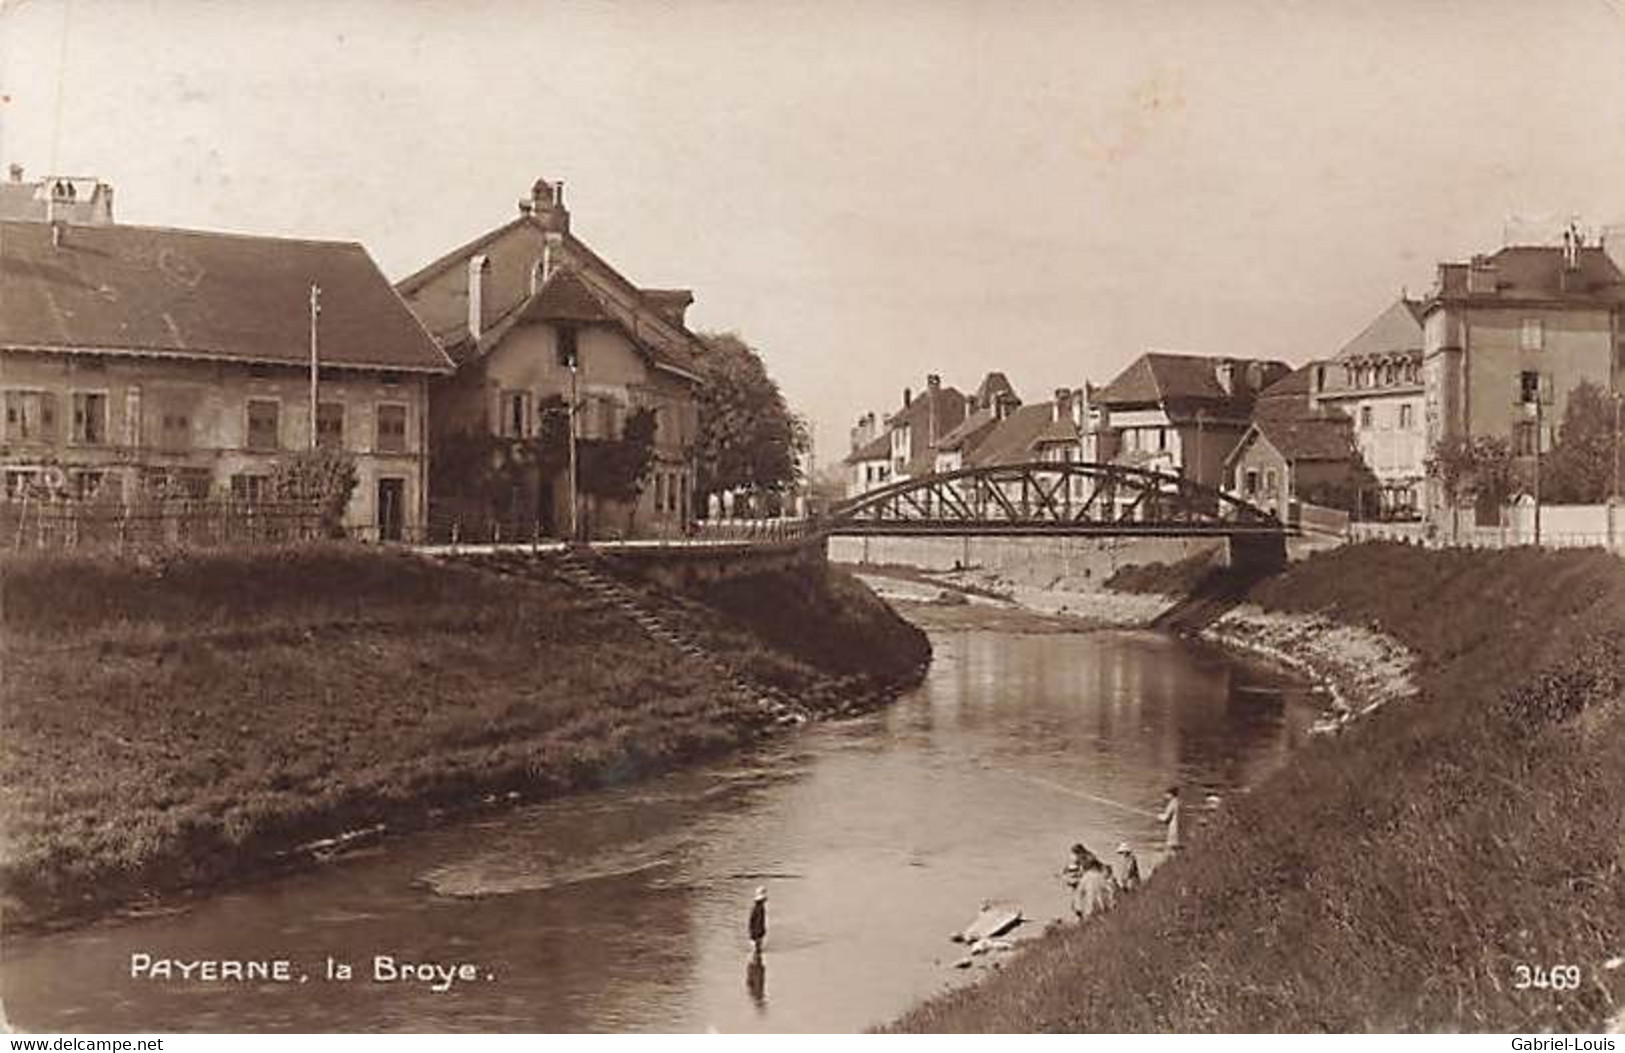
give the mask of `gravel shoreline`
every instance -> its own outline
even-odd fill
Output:
[[[1332,710],[1316,730],[1332,732],[1390,702],[1407,700],[1418,694],[1413,675],[1415,655],[1396,639],[1366,627],[1346,624],[1323,615],[1269,611],[1248,602],[1225,613],[1198,634],[1200,638],[1271,661],[1306,676],[1328,691]],[[970,625],[979,621],[979,611],[1025,612],[1045,619],[1031,627],[1037,631],[1084,631],[1103,628],[1145,628],[1160,614],[1178,602],[1179,598],[1160,594],[1070,590],[1022,585],[984,571],[935,575],[940,587],[863,572],[862,579],[884,599],[931,608],[930,621]],[[941,592],[953,593],[958,585],[969,585],[1009,597],[1003,602],[970,595],[968,605],[957,607],[936,602]]]

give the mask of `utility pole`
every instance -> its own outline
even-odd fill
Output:
[[[313,283],[310,289],[309,318],[310,329],[309,344],[310,355],[309,370],[309,413],[310,425],[309,446],[313,451],[318,445],[318,394],[319,372],[318,329],[318,317],[320,313],[320,286]]]
[[[570,374],[570,395],[568,409],[569,444],[568,451],[568,470],[570,538],[572,544],[580,540],[578,466],[577,435],[577,418],[579,398],[579,355],[574,330],[561,330],[560,337],[567,339],[567,346],[561,350]]]

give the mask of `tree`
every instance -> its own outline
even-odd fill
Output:
[[[1615,462],[1615,404],[1602,387],[1585,380],[1570,392],[1555,446],[1542,461],[1542,499],[1555,503],[1592,504],[1606,500],[1613,493]]]
[[[657,420],[654,410],[646,407],[635,410],[628,415],[618,439],[578,440],[578,484],[584,495],[626,504],[628,508],[628,534],[631,530],[637,503],[642,494],[652,466]]]
[[[1467,498],[1471,498],[1481,511],[1500,510],[1518,487],[1518,476],[1508,443],[1503,439],[1484,436],[1475,437],[1453,436],[1438,441],[1424,464],[1427,475],[1439,482],[1446,501],[1452,512],[1452,535],[1459,533],[1458,508]]]
[[[703,362],[706,383],[701,391],[697,487],[702,496],[737,489],[752,494],[783,494],[800,480],[798,458],[809,446],[806,424],[790,412],[776,382],[770,377],[758,353],[735,333],[703,335],[708,351]]]
[[[279,459],[273,467],[269,483],[272,494],[276,500],[314,503],[318,506],[321,530],[328,537],[344,537],[343,516],[358,482],[355,460],[343,451],[323,446],[293,453]]]

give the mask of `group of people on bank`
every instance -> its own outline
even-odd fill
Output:
[[[1136,891],[1143,882],[1138,860],[1128,842],[1120,843],[1115,851],[1121,860],[1121,872],[1117,871],[1080,842],[1072,845],[1070,860],[1062,872],[1063,881],[1072,892],[1071,911],[1080,922],[1111,908],[1119,894]],[[1165,846],[1170,855],[1182,851],[1181,806],[1179,787],[1167,789],[1163,809],[1156,817],[1166,828]]]

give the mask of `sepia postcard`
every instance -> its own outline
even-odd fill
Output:
[[[56,1049],[163,1050],[161,1036],[732,1033],[1491,1034],[1521,1050],[1613,1050],[1625,1020],[1625,10],[1615,1],[1097,0],[0,0],[0,1020]]]

